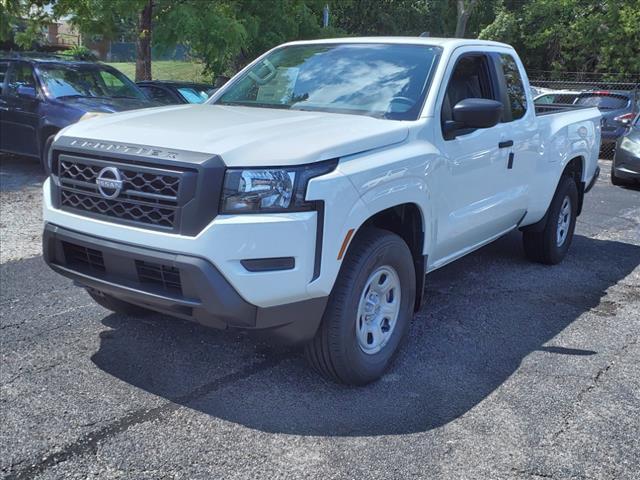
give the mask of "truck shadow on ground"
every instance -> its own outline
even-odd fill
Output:
[[[26,187],[41,187],[46,176],[39,162],[32,158],[14,155],[10,154],[0,153],[0,191],[4,192],[13,191],[18,191]]]
[[[544,345],[588,310],[591,321],[613,316],[618,304],[605,293],[640,264],[640,246],[576,236],[570,254],[560,266],[550,267],[528,263],[523,256],[519,234],[513,233],[427,277],[427,303],[414,320],[408,340],[389,373],[378,382],[363,388],[345,387],[326,382],[308,370],[299,352],[265,351],[251,340],[234,334],[210,331],[188,323],[157,316],[145,322],[117,315],[107,316],[102,323],[111,328],[101,334],[101,346],[92,359],[100,369],[134,386],[215,417],[261,431],[305,435],[364,436],[421,432],[441,426],[463,415],[503,384],[518,368],[524,358],[537,350],[553,356],[553,366],[567,362],[587,362],[598,353],[595,345]],[[248,375],[228,375],[249,366]],[[548,372],[541,372],[541,382]]]

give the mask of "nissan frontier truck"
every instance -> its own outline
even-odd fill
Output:
[[[558,106],[536,110],[522,62],[512,47],[497,42],[467,39],[380,37],[293,42],[274,48],[244,68],[204,104],[161,107],[107,115],[77,123],[58,133],[48,154],[49,176],[44,185],[44,257],[51,268],[82,286],[96,302],[110,310],[135,316],[152,310],[219,329],[260,330],[272,340],[302,345],[311,366],[325,377],[342,383],[362,385],[377,379],[386,371],[422,302],[426,275],[514,230],[521,230],[525,255],[534,262],[557,265],[567,254],[584,197],[597,178],[601,128],[598,108]]]

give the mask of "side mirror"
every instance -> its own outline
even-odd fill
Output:
[[[17,91],[18,96],[34,99],[37,97],[37,93],[35,88],[33,87],[25,86],[23,85],[19,85]]]
[[[445,122],[445,134],[450,138],[455,137],[455,131],[466,129],[489,128],[495,126],[501,119],[504,107],[502,103],[494,100],[479,98],[467,98],[459,102],[453,107],[452,114],[453,120]]]

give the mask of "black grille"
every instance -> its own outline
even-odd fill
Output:
[[[177,197],[179,189],[180,180],[179,176],[170,175],[137,171],[124,168],[119,168],[123,182],[123,192],[132,191],[129,193],[140,192],[165,196]],[[60,168],[59,175],[61,179],[69,179],[94,184],[103,166],[79,163],[76,160],[60,160]]]
[[[163,288],[164,290],[182,293],[182,288],[181,284],[180,273],[177,268],[165,265],[137,260],[135,261],[139,282],[145,284],[151,284]]]
[[[97,250],[74,244],[62,241],[62,245],[67,265],[74,267],[87,268],[101,272],[105,272],[105,267],[102,252]]]
[[[184,172],[139,165],[131,165],[60,154],[57,163],[57,172],[60,185],[60,207],[85,212],[90,215],[109,218],[171,230],[178,230],[179,211],[181,203],[181,186],[184,176]],[[105,198],[99,191],[96,181],[101,170],[108,166],[117,168],[120,173],[122,181],[122,188],[118,196],[113,199]]]
[[[61,192],[61,204],[68,207],[106,216],[117,217],[122,219],[161,226],[170,228],[174,226],[175,220],[175,209],[167,208],[163,208],[156,205],[134,202],[107,199],[90,194],[71,191],[63,189]]]

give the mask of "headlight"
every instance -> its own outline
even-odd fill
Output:
[[[312,210],[314,205],[305,201],[307,184],[310,179],[333,171],[337,164],[337,159],[305,166],[285,168],[263,168],[227,169],[225,176],[220,211],[225,214],[298,211]]]
[[[634,141],[627,137],[624,137],[620,145],[620,149],[626,150],[630,152],[634,155],[636,156],[640,156],[640,143]]]

